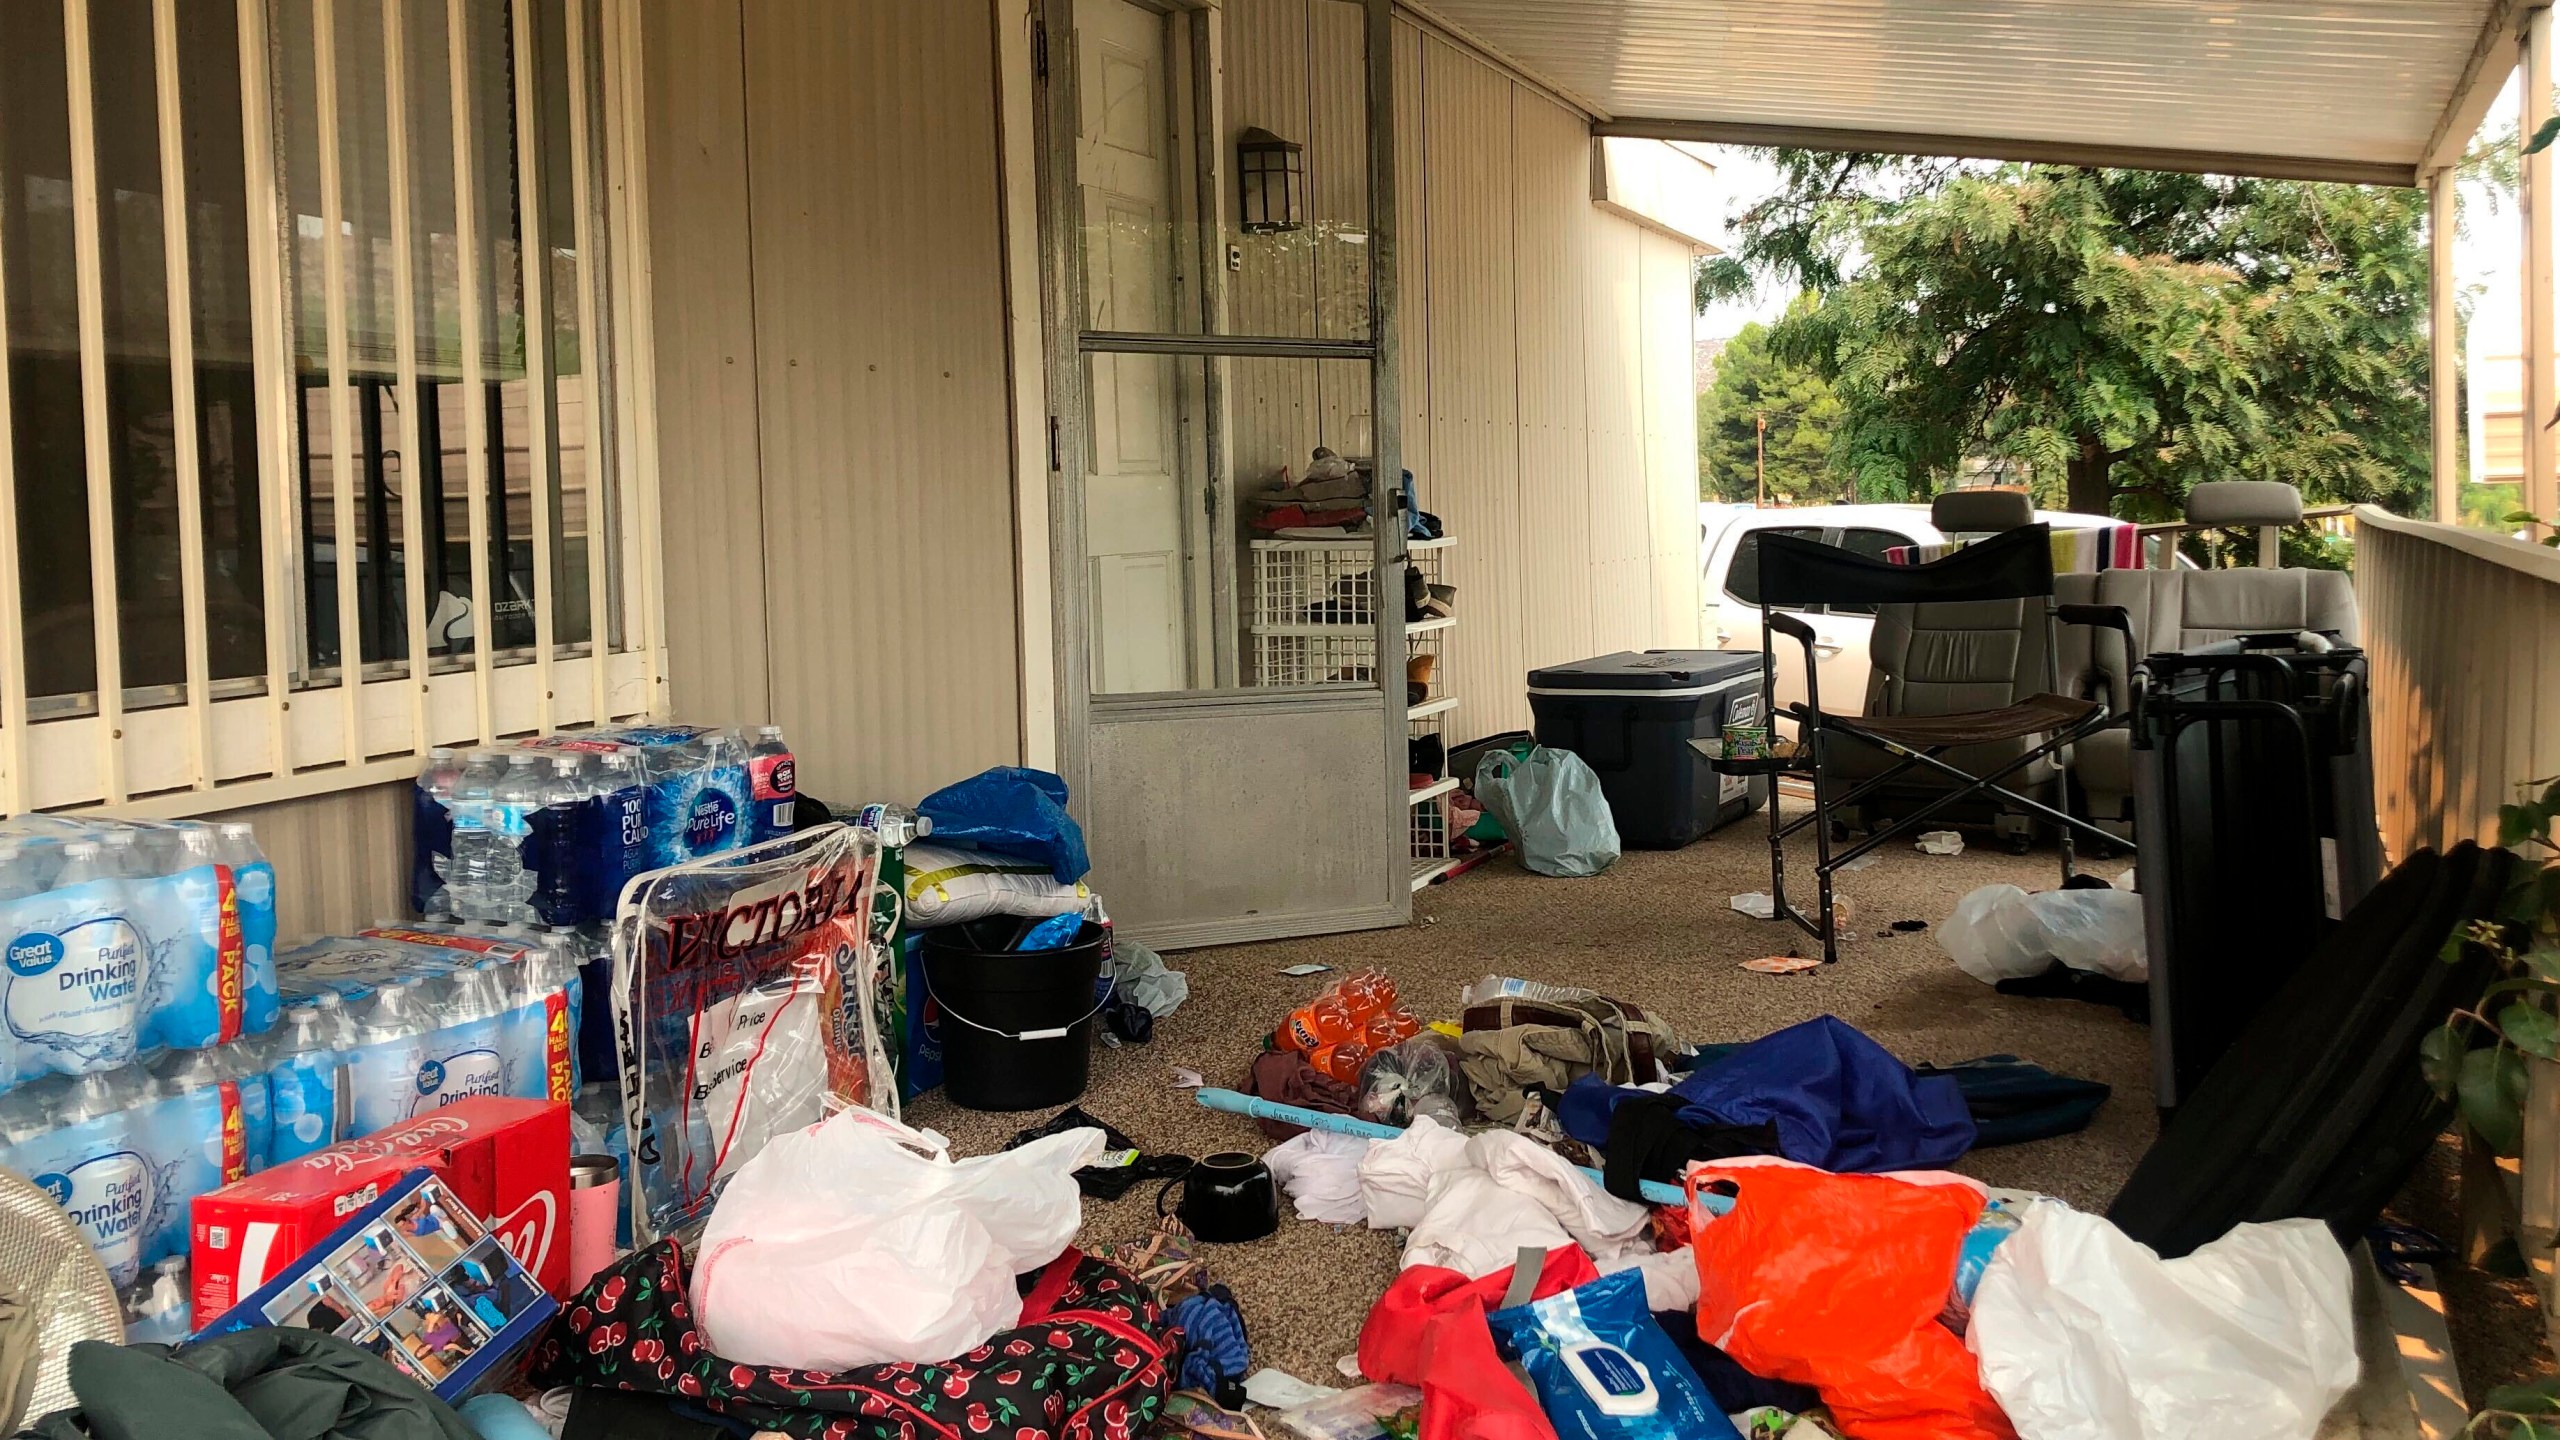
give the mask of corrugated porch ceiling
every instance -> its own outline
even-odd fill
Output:
[[[2458,155],[2512,64],[2522,14],[2546,0],[1767,0],[1408,0],[1409,8],[1511,63],[1593,112],[1602,131],[1684,139],[2131,165],[2403,184]]]

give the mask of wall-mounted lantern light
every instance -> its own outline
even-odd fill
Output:
[[[1302,146],[1258,127],[1245,129],[1238,140],[1238,169],[1241,183],[1242,229],[1247,233],[1272,233],[1302,230],[1305,183]]]

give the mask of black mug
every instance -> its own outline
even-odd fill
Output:
[[[1220,1152],[1199,1161],[1183,1176],[1167,1182],[1159,1191],[1156,1208],[1162,1217],[1167,1197],[1179,1186],[1183,1193],[1175,1213],[1196,1238],[1204,1242],[1232,1243],[1256,1240],[1275,1234],[1279,1221],[1278,1190],[1270,1170],[1260,1159],[1243,1152]]]

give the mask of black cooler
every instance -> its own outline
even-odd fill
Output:
[[[1597,772],[1623,845],[1638,848],[1677,849],[1755,809],[1767,799],[1768,777],[1719,776],[1687,743],[1693,738],[1716,737],[1727,723],[1765,724],[1761,712],[1761,652],[1655,651],[1620,653],[1532,671],[1527,678],[1537,743],[1576,754]]]

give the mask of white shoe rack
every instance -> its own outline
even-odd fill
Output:
[[[1368,536],[1339,539],[1257,539],[1248,543],[1253,558],[1252,683],[1260,687],[1369,682],[1375,679],[1375,606],[1386,602],[1402,613],[1403,592],[1382,596],[1375,578],[1374,543]],[[1444,798],[1459,787],[1444,771],[1449,717],[1458,709],[1458,698],[1446,692],[1445,646],[1456,617],[1434,617],[1405,624],[1406,659],[1428,654],[1437,658],[1430,694],[1407,708],[1409,738],[1440,737],[1444,757],[1441,775],[1409,789],[1408,806],[1413,885],[1418,890],[1456,865]],[[1446,538],[1408,542],[1409,562],[1428,583],[1442,583],[1444,556],[1455,541]],[[1401,694],[1404,677],[1397,675],[1393,687]]]

